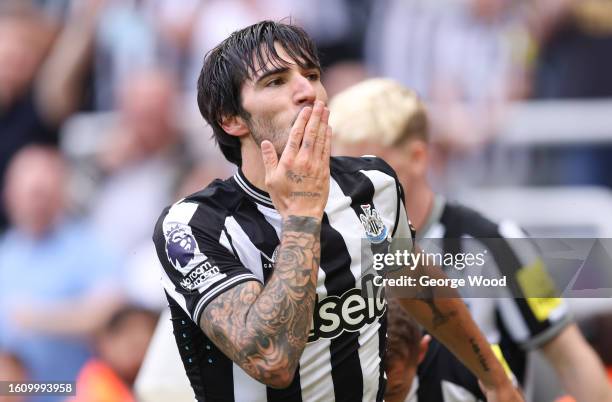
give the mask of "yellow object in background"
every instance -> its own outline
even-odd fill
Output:
[[[520,269],[517,275],[517,279],[529,306],[536,318],[540,321],[545,321],[549,317],[551,312],[561,304],[561,299],[557,297],[558,293],[554,282],[548,273],[542,260],[539,257],[533,264]]]

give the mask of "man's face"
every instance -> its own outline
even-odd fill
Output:
[[[173,84],[168,76],[158,71],[147,71],[138,74],[126,85],[120,99],[120,112],[128,132],[133,135],[138,144],[147,155],[158,151],[172,141],[174,133],[174,121],[175,101]]]
[[[385,401],[390,402],[404,402],[409,392],[416,373],[416,365],[410,363],[405,359],[395,359],[388,365],[387,374],[388,380],[385,395]]]
[[[312,106],[316,100],[320,100],[327,104],[327,94],[321,82],[320,72],[318,68],[303,69],[291,58],[281,46],[275,45],[278,54],[284,62],[282,66],[275,67],[270,64],[266,66],[267,74],[259,70],[253,78],[246,81],[243,85],[241,95],[243,109],[249,114],[246,122],[253,138],[258,145],[264,140],[271,141],[279,155],[283,152],[292,126],[302,108],[308,106]]]
[[[57,160],[46,154],[31,152],[29,154],[23,155],[10,166],[5,185],[6,204],[9,217],[14,226],[20,230],[36,237],[42,235],[54,225],[57,218],[62,214],[64,207],[64,194],[66,182],[66,176],[65,167]]]

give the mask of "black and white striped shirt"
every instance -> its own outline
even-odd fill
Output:
[[[171,308],[176,339],[185,368],[197,398],[209,401],[382,401],[385,379],[382,367],[386,338],[386,303],[383,289],[372,286],[372,276],[362,274],[361,259],[371,258],[372,247],[389,236],[413,239],[403,204],[403,194],[394,172],[384,161],[374,157],[352,158],[332,158],[330,190],[321,229],[321,261],[318,273],[317,296],[311,332],[293,382],[287,389],[281,390],[269,388],[253,379],[217,349],[197,325],[201,314],[211,300],[233,286],[246,281],[266,282],[272,273],[275,254],[281,234],[281,220],[268,195],[250,184],[241,172],[224,181],[216,180],[205,189],[174,204],[163,212],[155,228],[154,241],[162,268],[162,280]]]
[[[473,318],[489,342],[500,350],[507,364],[528,395],[531,391],[530,377],[527,372],[528,351],[538,348],[559,334],[570,321],[567,306],[562,299],[541,299],[537,301],[516,294],[498,298],[473,297],[465,300]],[[443,252],[457,253],[464,251],[476,243],[487,249],[492,258],[488,260],[501,272],[507,275],[509,285],[513,286],[521,275],[529,275],[528,280],[536,283],[543,279],[539,275],[547,275],[546,271],[533,270],[537,265],[532,256],[538,257],[539,253],[527,253],[516,248],[527,243],[515,239],[524,239],[526,235],[517,225],[509,221],[494,223],[474,210],[458,204],[446,202],[443,197],[437,195],[431,212],[418,237],[422,245],[431,239],[439,239]],[[415,401],[457,401],[468,402],[483,399],[477,380],[461,362],[451,356],[444,346],[432,339],[428,353],[418,369],[418,388]],[[469,269],[452,272],[458,275],[468,275]]]

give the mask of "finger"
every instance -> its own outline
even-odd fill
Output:
[[[322,160],[326,168],[329,168],[330,159],[331,155],[332,131],[332,128],[329,126],[327,126],[325,137],[325,141],[324,148],[322,154]]]
[[[308,122],[313,110],[312,107],[307,106],[302,109],[299,114],[291,129],[288,140],[282,155],[281,158],[293,158],[298,152],[300,148],[300,144],[302,140],[307,122]]]
[[[321,119],[324,107],[324,103],[321,101],[316,101],[311,115],[309,120],[305,128],[304,133],[304,137],[300,148],[299,153],[304,155],[308,160],[312,156],[313,148],[316,137]]]
[[[272,172],[277,168],[278,162],[276,151],[273,145],[270,141],[266,140],[261,143],[262,160],[264,164],[266,177],[269,177]]]
[[[329,116],[330,112],[328,108],[324,108],[321,118],[318,131],[314,143],[313,156],[313,160],[320,160],[322,157],[322,152],[323,152],[326,140],[326,136],[328,124]]]

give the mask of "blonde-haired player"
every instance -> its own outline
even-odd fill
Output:
[[[580,401],[612,401],[612,392],[606,380],[601,362],[582,336],[576,325],[572,323],[562,300],[555,298],[537,300],[530,298],[529,282],[539,281],[550,282],[545,269],[537,260],[530,260],[516,254],[507,240],[513,237],[524,237],[524,232],[511,222],[494,223],[470,208],[449,201],[434,192],[428,183],[427,174],[430,154],[428,147],[428,121],[425,107],[413,91],[392,80],[375,77],[355,85],[338,94],[330,103],[330,122],[340,152],[354,155],[373,154],[387,161],[395,170],[405,190],[408,214],[417,231],[417,239],[440,238],[444,248],[457,253],[466,245],[463,238],[470,237],[490,251],[498,270],[508,274],[509,280],[521,293],[513,298],[495,299],[475,298],[468,301],[473,317],[492,344],[500,345],[498,350],[523,386],[526,378],[527,350],[540,349],[553,366],[565,388]],[[476,383],[474,378],[468,379],[449,367],[449,359],[441,358],[443,347],[433,340],[428,352],[418,371],[419,388],[417,395],[420,401],[467,400],[465,390]]]

